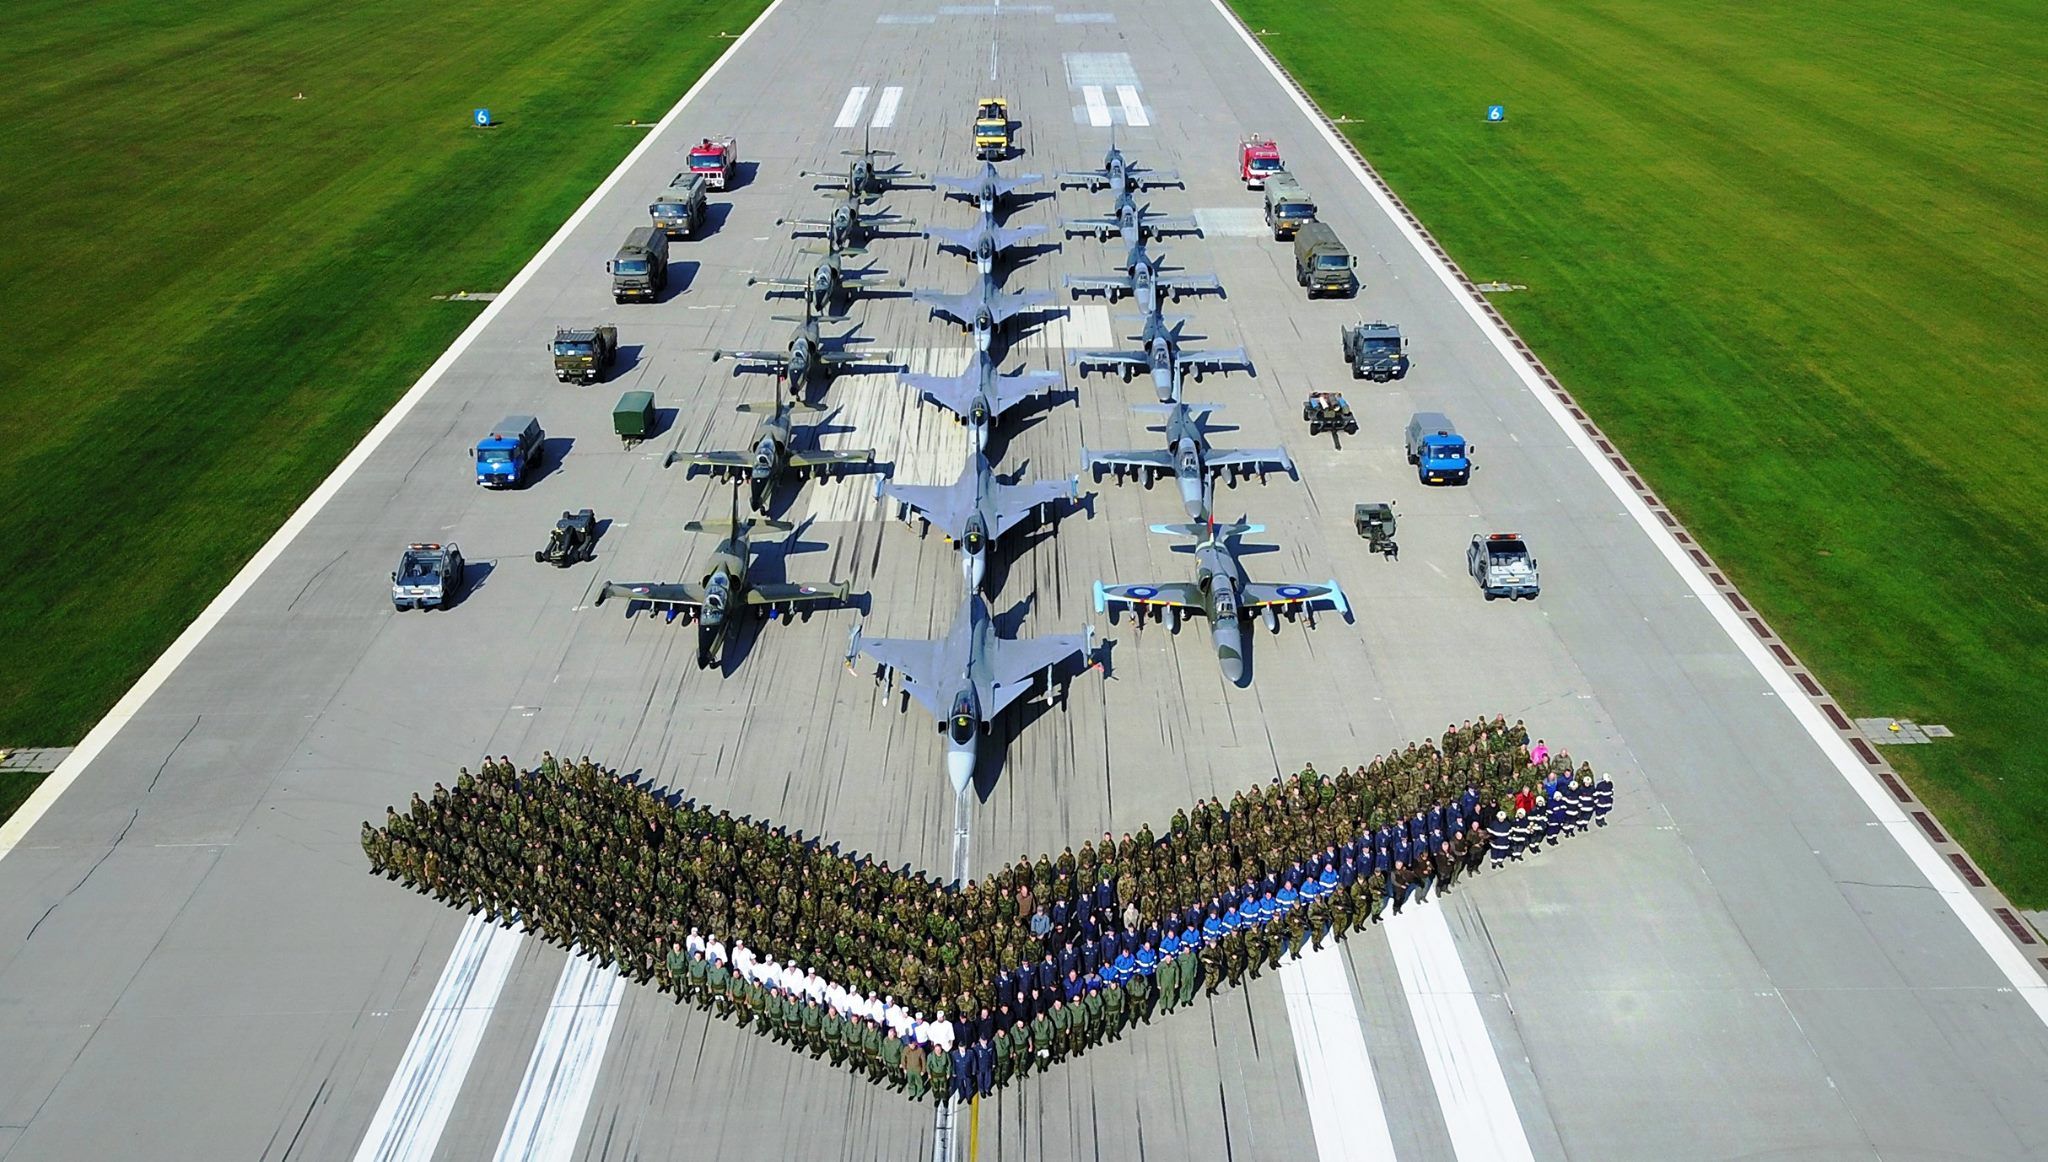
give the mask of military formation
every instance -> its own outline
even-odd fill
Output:
[[[980,881],[954,885],[770,824],[668,795],[583,759],[566,764],[545,753],[532,771],[495,758],[361,831],[372,870],[457,907],[517,925],[708,1011],[916,1098],[970,1097],[1051,1067],[1147,1021],[1370,925],[1483,869],[1528,857],[1604,821],[1613,804],[1612,782],[1497,717],[1452,726],[1440,737],[1328,776],[1313,769],[1177,812],[1162,836],[1149,827],[1014,863]]]

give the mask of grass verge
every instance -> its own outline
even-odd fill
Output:
[[[47,772],[34,772],[8,770],[0,772],[0,823],[6,822],[47,776]]]
[[[657,0],[636,6],[586,0],[470,2],[231,0],[209,5],[23,0],[0,11],[0,219],[10,224],[0,239],[0,374],[9,405],[0,412],[0,496],[0,618],[0,738],[13,745],[69,744],[81,736],[481,309],[433,295],[501,287],[644,133],[624,123],[659,118],[765,5],[766,0]],[[502,126],[481,132],[469,124],[473,107],[489,106]]]
[[[1801,5],[1667,4],[1652,0],[1402,0],[1305,6],[1282,0],[1232,0],[1233,6],[1343,128],[1473,278],[1527,284],[1497,305],[1855,715],[1893,715],[1952,726],[1956,739],[1887,754],[2008,894],[2024,907],[2048,904],[2048,715],[2048,590],[2040,564],[2048,480],[2048,319],[2036,281],[2048,254],[2048,26],[2025,0],[1957,7],[1926,0],[1823,0]],[[1505,123],[1483,121],[1492,103],[1506,105]]]

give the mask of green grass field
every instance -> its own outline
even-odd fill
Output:
[[[1852,712],[1951,725],[1954,741],[1887,753],[2016,902],[2048,904],[2048,587],[2042,510],[2048,503],[2048,318],[2041,279],[2048,271],[2048,31],[2039,3],[2003,0],[1964,7],[1924,0],[1827,0],[1789,5],[1606,0],[1387,0],[1303,6],[1290,0],[1232,0],[1244,18],[1346,131],[1473,278],[1528,284],[1497,304]],[[1505,124],[1483,122],[1489,103],[1506,104]]]
[[[10,771],[0,771],[0,823],[4,823],[34,791],[47,776],[45,772]]]
[[[9,340],[0,346],[0,447],[0,642],[0,741],[12,746],[74,743],[482,308],[433,295],[501,287],[645,133],[623,123],[659,118],[760,10],[766,0],[655,0],[643,7],[594,0],[318,3],[307,0],[228,0],[208,5],[18,0],[0,11],[0,221],[0,314]],[[503,127],[481,132],[468,124],[472,107],[489,106]]]

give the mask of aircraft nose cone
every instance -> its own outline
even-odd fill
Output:
[[[947,755],[946,761],[948,777],[956,794],[964,793],[973,778],[977,757],[972,749],[951,749]]]
[[[1228,682],[1234,685],[1239,683],[1243,680],[1244,666],[1242,658],[1233,653],[1227,653],[1220,656],[1220,666],[1222,674]]]
[[[1199,519],[1203,514],[1203,499],[1201,481],[1197,478],[1183,475],[1180,479],[1180,487],[1185,509],[1190,516]]]
[[[980,591],[986,572],[986,553],[965,553],[964,568],[969,590]]]

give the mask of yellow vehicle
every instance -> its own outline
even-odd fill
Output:
[[[985,97],[979,100],[974,127],[975,150],[978,158],[987,161],[1007,160],[1012,143],[1011,126],[1006,98]]]

